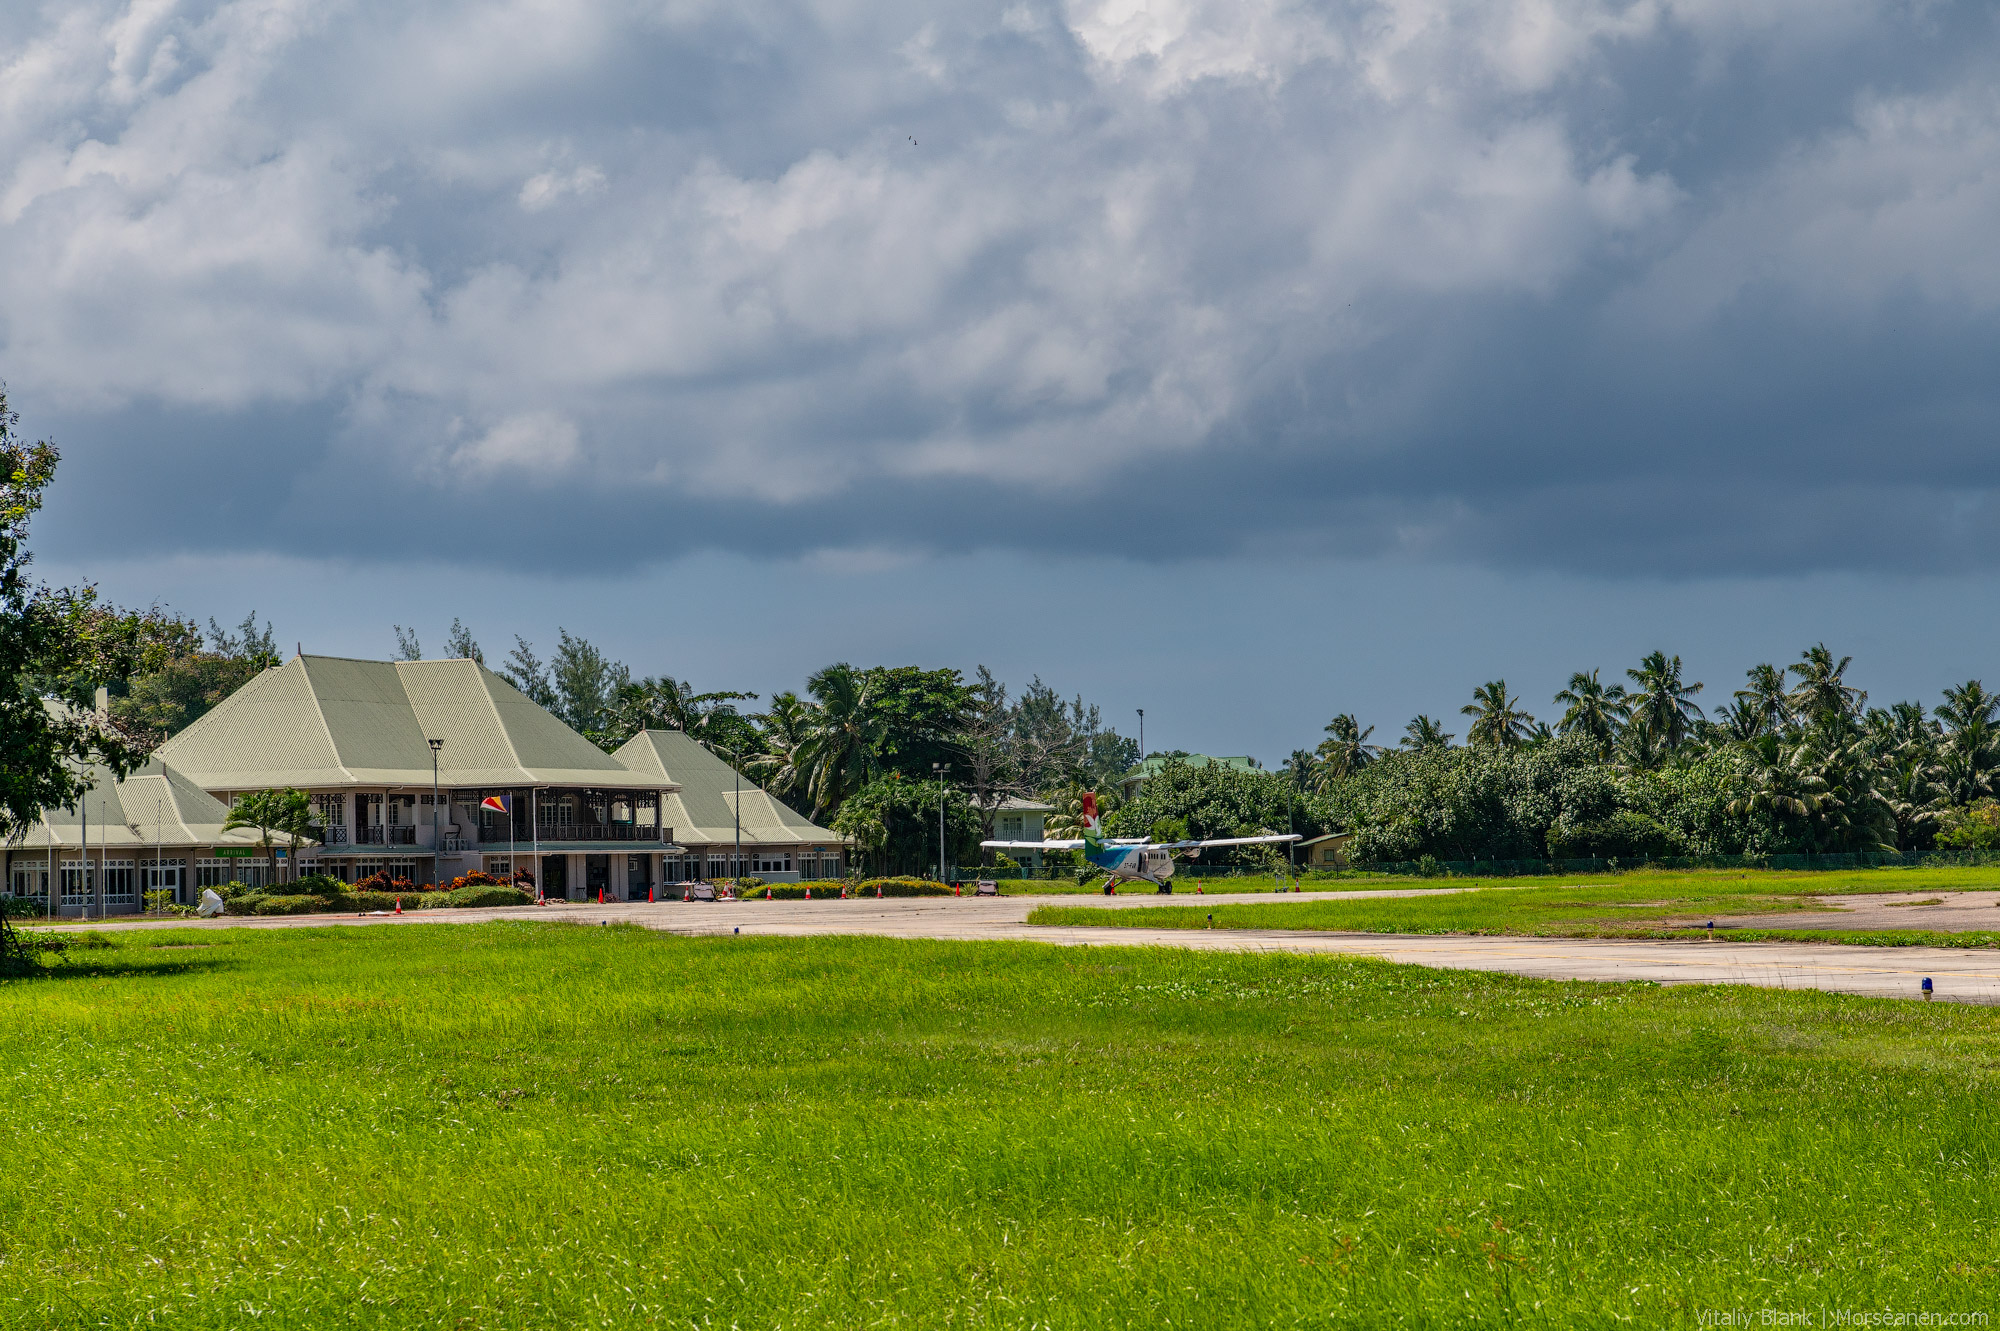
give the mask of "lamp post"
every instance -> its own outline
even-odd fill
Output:
[[[1137,711],[1139,726],[1139,740],[1141,747],[1140,761],[1143,762],[1146,756],[1144,741],[1144,709],[1140,707]]]
[[[433,783],[433,878],[435,886],[441,875],[442,845],[439,806],[439,772],[440,752],[444,743],[443,739],[431,738],[428,743],[433,755],[434,778]]]
[[[945,775],[949,768],[949,763],[934,762],[932,766],[940,785],[939,828],[940,841],[939,854],[939,883],[943,884],[945,877],[945,802],[946,798]]]

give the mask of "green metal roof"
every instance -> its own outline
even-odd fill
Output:
[[[1128,771],[1120,781],[1127,784],[1148,779],[1158,774],[1171,757],[1194,767],[1218,765],[1246,771],[1264,771],[1255,758],[1248,756],[1234,756],[1214,757],[1198,754],[1162,755],[1147,758]]]
[[[429,738],[443,739],[437,777],[443,786],[478,788],[539,785],[651,789],[660,784],[606,754],[491,671],[470,660],[390,662],[299,655],[283,665],[265,671],[161,747],[158,754],[206,790],[230,791],[285,786],[320,789],[354,786],[428,786],[433,779]]]
[[[845,845],[841,835],[814,824],[746,779],[739,781],[734,768],[679,730],[646,730],[627,742],[613,755],[654,784],[679,787],[665,797],[662,822],[673,829],[675,841],[685,846],[716,846],[733,844],[736,839],[736,812],[740,805],[744,846]]]
[[[155,756],[120,782],[106,766],[90,768],[91,787],[75,809],[49,809],[8,848],[18,850],[57,848],[72,850],[82,845],[84,813],[87,808],[90,850],[131,851],[159,845],[174,849],[212,845],[255,844],[258,834],[245,829],[225,833],[221,828],[229,813],[226,807],[192,780]]]

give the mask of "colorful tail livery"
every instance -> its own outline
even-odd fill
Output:
[[[1207,847],[1299,841],[1298,834],[1273,834],[1245,837],[1154,843],[1145,838],[1105,839],[1095,792],[1086,792],[1082,798],[1082,838],[1075,839],[1031,841],[983,840],[982,847],[995,849],[1082,850],[1088,863],[1107,874],[1107,893],[1113,890],[1118,880],[1143,881],[1155,884],[1161,892],[1171,892],[1175,853],[1194,854]]]

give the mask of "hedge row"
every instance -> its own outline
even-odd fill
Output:
[[[400,904],[405,913],[430,908],[520,906],[533,904],[533,896],[519,889],[501,886],[473,885],[453,891],[435,891],[400,894],[364,891],[338,894],[239,893],[228,900],[228,913],[238,915],[285,915],[393,911]]]
[[[907,877],[864,880],[857,884],[842,880],[828,880],[789,884],[772,885],[747,894],[746,899],[763,900],[801,900],[810,895],[812,899],[838,898],[844,888],[854,897],[925,897],[954,895],[953,888],[933,880]]]

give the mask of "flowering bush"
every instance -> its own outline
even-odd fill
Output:
[[[353,884],[351,890],[356,893],[369,892],[397,894],[414,893],[420,890],[417,885],[407,878],[391,878],[386,871],[380,871]]]
[[[458,876],[451,881],[447,890],[456,891],[468,887],[503,886],[502,880],[482,872],[476,871],[471,873]]]

